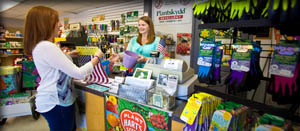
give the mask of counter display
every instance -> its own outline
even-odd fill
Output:
[[[75,88],[85,91],[86,102],[85,104],[86,112],[87,130],[103,129],[105,124],[105,129],[109,131],[136,130],[157,130],[161,131],[166,130],[182,130],[185,124],[179,117],[185,105],[184,100],[176,103],[180,103],[170,110],[164,110],[157,107],[145,104],[140,103],[130,100],[121,97],[115,94],[107,92],[101,92],[91,88],[87,88],[88,84],[85,84],[75,80]]]
[[[147,131],[145,130],[154,131],[154,130],[159,131],[168,130],[170,127],[170,118],[169,113],[171,116],[172,112],[163,111],[163,110],[146,105],[134,102],[117,96],[109,93],[105,93],[105,101],[106,107],[105,105],[106,111],[105,109],[106,117],[106,129],[111,130],[121,130],[119,131],[126,130],[134,130]]]

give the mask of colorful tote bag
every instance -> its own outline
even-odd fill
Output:
[[[22,78],[23,88],[34,88],[38,87],[39,83],[41,79],[39,75],[37,70],[33,61],[23,61],[22,64]]]

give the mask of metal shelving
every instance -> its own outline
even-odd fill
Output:
[[[24,54],[1,54],[0,57],[4,57],[17,56],[22,56]]]
[[[225,29],[233,27],[236,28],[244,28],[261,27],[270,27],[279,26],[271,23],[273,22],[269,21],[271,20],[265,19],[261,19],[257,20],[245,20],[235,21],[220,23],[212,23],[202,24],[198,24],[197,30],[198,29],[209,29],[207,28],[216,29]]]
[[[23,49],[23,47],[12,47],[8,48],[4,47],[0,47],[0,49]]]
[[[195,91],[198,92],[202,92],[209,93],[209,94],[217,96],[223,99],[231,101],[242,104],[246,106],[254,108],[260,111],[261,111],[275,115],[300,123],[300,117],[295,115],[288,110],[286,109],[279,108],[261,103],[236,96],[229,94],[224,93],[211,89],[208,87],[202,87],[195,85]]]
[[[23,39],[23,37],[19,37],[11,36],[7,36],[4,38],[9,39]]]

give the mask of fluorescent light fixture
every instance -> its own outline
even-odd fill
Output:
[[[25,0],[1,0],[0,3],[0,12],[2,12],[11,8],[17,5],[21,2]]]

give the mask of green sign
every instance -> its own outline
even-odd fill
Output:
[[[124,131],[122,130],[129,131],[160,131],[169,130],[169,119],[168,112],[166,112],[159,110],[133,102],[129,101],[125,99],[119,98],[115,96],[107,94],[105,94],[106,110],[106,127],[108,131]]]

